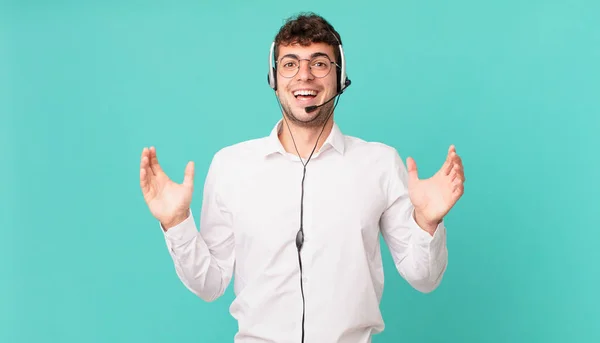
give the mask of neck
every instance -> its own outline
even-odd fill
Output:
[[[281,129],[278,137],[286,151],[295,155],[300,154],[301,158],[305,159],[309,157],[314,148],[315,153],[318,152],[332,131],[333,123],[333,118],[330,118],[326,123],[324,129],[322,126],[316,127],[304,127],[293,124],[290,120],[283,120]],[[319,137],[318,143],[316,142],[318,137]],[[316,149],[315,147],[315,143],[317,143]]]

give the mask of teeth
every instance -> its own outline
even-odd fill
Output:
[[[317,92],[313,90],[298,90],[293,93],[295,95],[293,96],[305,95],[309,95],[316,96]]]

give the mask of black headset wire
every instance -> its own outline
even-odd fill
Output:
[[[325,127],[338,104],[341,94],[338,94],[334,105],[327,117],[319,135],[316,140],[314,147],[306,162],[303,161],[297,147],[287,120],[280,102],[276,95],[278,105],[282,111],[283,117],[293,142],[297,154],[303,166],[303,174],[301,184],[300,218],[300,228],[296,236],[296,243],[300,272],[300,285],[303,305],[302,320],[302,330],[301,343],[304,343],[305,329],[305,300],[303,280],[303,272],[301,254],[301,250],[304,242],[303,221],[304,184],[306,173],[306,167],[311,158],[312,158]]]

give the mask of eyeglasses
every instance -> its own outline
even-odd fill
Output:
[[[333,65],[337,66],[337,63],[333,62],[326,56],[317,56],[310,59],[300,59],[293,57],[289,56],[285,56],[277,63],[278,67],[277,69],[280,75],[284,77],[289,78],[294,77],[298,73],[300,66],[301,61],[308,61],[310,69],[312,75],[317,78],[321,78],[327,76],[331,70]]]

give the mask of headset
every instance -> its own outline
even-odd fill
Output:
[[[299,154],[300,161],[304,166],[301,188],[300,215],[300,227],[296,235],[295,241],[298,254],[299,267],[300,271],[300,285],[303,303],[302,322],[302,331],[301,342],[304,343],[305,329],[305,301],[302,276],[303,270],[302,266],[301,251],[304,242],[303,223],[303,210],[304,188],[304,182],[306,174],[306,166],[312,157],[325,126],[323,126],[314,147],[306,162],[302,161]],[[338,42],[341,65],[338,67],[336,63],[337,89],[336,94],[326,101],[318,105],[309,106],[305,108],[306,112],[312,112],[331,101],[343,93],[348,86],[350,86],[351,82],[346,73],[346,63],[343,48],[341,43],[337,36],[331,32]],[[269,56],[269,71],[267,76],[267,80],[270,87],[275,91],[277,90],[276,74],[277,72],[274,61],[275,41],[271,45]],[[337,101],[325,122],[327,122],[337,104]],[[278,103],[281,109],[281,104],[278,99]],[[292,141],[296,144],[292,135]]]

